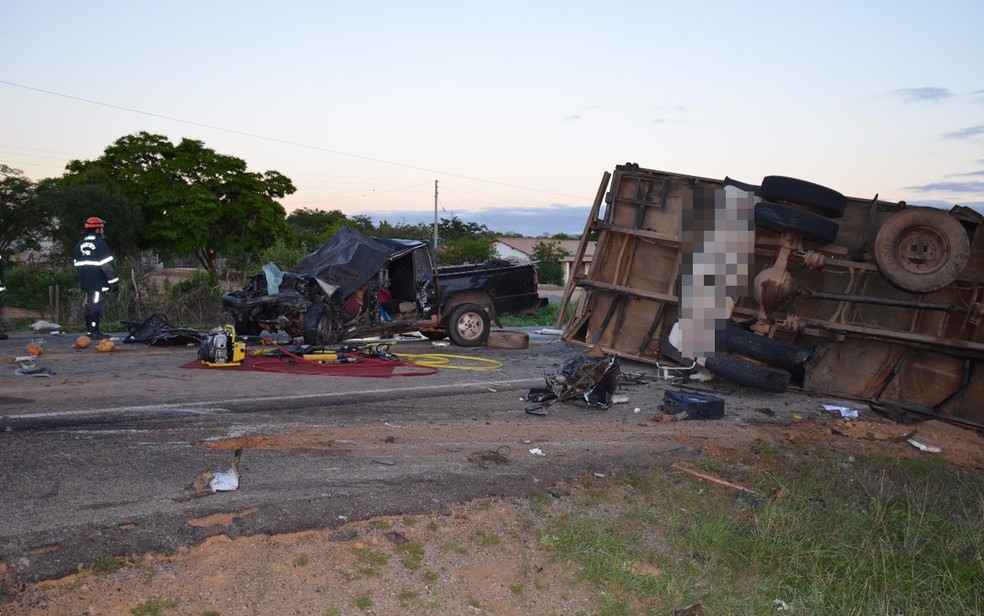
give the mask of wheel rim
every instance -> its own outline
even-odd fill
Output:
[[[482,333],[483,327],[481,316],[474,312],[468,312],[461,315],[457,321],[456,326],[456,330],[461,337],[468,340],[474,340],[480,337]]]
[[[903,269],[914,274],[927,274],[937,271],[947,263],[950,257],[950,245],[947,237],[938,230],[927,226],[917,226],[906,231],[898,240],[895,247],[895,256],[898,263]]]

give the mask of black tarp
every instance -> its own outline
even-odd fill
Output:
[[[329,284],[338,286],[342,297],[347,297],[360,287],[365,284],[392,258],[426,245],[421,241],[378,238],[372,238],[347,227],[342,227],[318,249],[307,256],[289,271],[296,274],[311,275]]]

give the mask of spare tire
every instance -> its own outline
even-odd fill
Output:
[[[791,375],[787,371],[751,362],[735,355],[729,354],[721,356],[711,357],[706,360],[705,367],[712,373],[735,383],[766,391],[777,393],[785,392],[791,380]]]
[[[806,207],[831,218],[838,218],[842,216],[846,208],[847,200],[843,194],[826,187],[799,179],[783,176],[768,176],[763,179],[758,192],[759,197],[763,200],[790,203]]]
[[[892,284],[903,290],[919,293],[928,293],[949,285],[959,277],[968,263],[970,254],[970,241],[966,231],[959,221],[944,211],[928,208],[915,207],[902,210],[893,215],[880,227],[875,240],[874,257],[879,270]]]
[[[729,352],[740,354],[792,372],[802,369],[813,354],[813,349],[808,347],[801,347],[794,344],[754,333],[732,323],[727,324],[727,348]]]
[[[787,205],[765,202],[760,202],[755,207],[755,225],[780,232],[789,231],[800,234],[806,238],[825,244],[834,243],[839,231],[839,223],[818,214]]]

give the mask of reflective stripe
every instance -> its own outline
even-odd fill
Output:
[[[93,292],[93,303],[99,303],[100,301],[100,291],[97,291]]]
[[[0,286],[0,292],[2,292],[6,290],[6,287],[1,285]]]
[[[82,266],[101,266],[114,260],[113,256],[109,256],[100,261],[83,261],[75,260],[73,264],[77,267]]]
[[[111,285],[114,284],[118,283],[119,279],[120,278],[116,277],[107,281],[107,283]]]

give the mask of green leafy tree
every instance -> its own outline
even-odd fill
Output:
[[[49,233],[64,264],[71,263],[73,246],[85,232],[84,220],[95,215],[107,221],[105,232],[107,241],[116,256],[135,256],[139,253],[138,240],[143,221],[142,211],[135,207],[110,183],[67,184],[56,179],[47,179],[39,182],[36,199],[42,208],[54,214]]]
[[[536,264],[540,283],[561,285],[564,283],[563,276],[563,268],[561,262],[563,258],[571,254],[556,242],[547,240],[540,240],[533,246],[532,257]]]
[[[327,211],[302,208],[292,212],[287,217],[287,222],[294,240],[295,245],[306,254],[315,250],[343,226],[352,226],[345,214],[338,210]]]
[[[51,216],[44,206],[35,199],[36,184],[23,175],[21,170],[12,168],[4,164],[0,164],[0,254],[9,254],[14,246],[19,250],[39,248],[41,240],[49,233],[51,225]]]
[[[270,244],[290,237],[285,211],[278,200],[296,191],[290,179],[275,171],[260,173],[247,171],[245,161],[207,149],[201,141],[186,139],[174,146],[165,136],[141,132],[122,137],[105,149],[101,157],[88,161],[71,161],[63,181],[68,186],[110,182],[112,187],[142,213],[143,221],[138,243],[140,248],[153,249],[165,257],[193,253],[209,274],[217,275],[216,256],[258,252]]]

